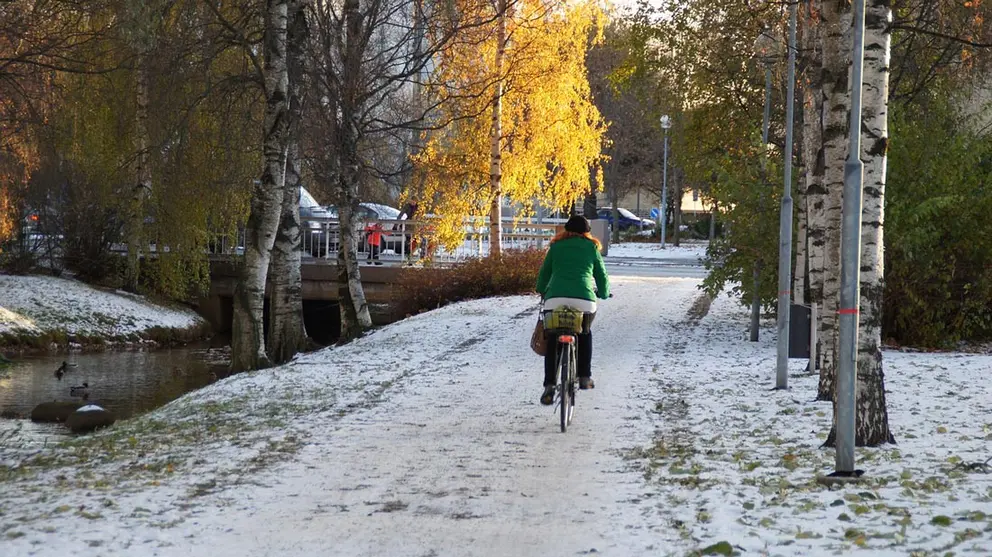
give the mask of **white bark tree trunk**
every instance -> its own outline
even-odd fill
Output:
[[[838,316],[840,285],[840,257],[842,198],[844,182],[844,165],[847,153],[848,114],[850,110],[849,81],[852,13],[849,4],[841,0],[824,0],[822,4],[823,42],[822,85],[824,122],[823,126],[824,174],[823,235],[822,304],[823,308],[820,333],[822,358],[817,400],[830,400],[834,398],[838,344]]]
[[[857,446],[872,446],[895,441],[889,429],[885,394],[881,347],[881,334],[884,266],[883,252],[884,193],[885,189],[888,139],[887,120],[889,69],[891,35],[888,30],[892,17],[891,4],[886,0],[867,0],[866,11],[862,136],[865,166],[863,194],[858,353],[857,369],[856,442]]]
[[[501,208],[503,196],[501,179],[502,175],[502,127],[503,63],[505,54],[507,35],[507,0],[497,0],[498,19],[496,39],[497,43],[494,65],[496,80],[492,111],[492,119],[490,135],[491,158],[490,163],[490,183],[492,200],[490,210],[490,257],[498,257],[501,253],[502,225],[501,216]]]
[[[232,373],[271,366],[265,349],[263,313],[266,280],[272,249],[279,224],[285,176],[286,150],[289,123],[287,111],[288,97],[288,71],[286,63],[288,0],[267,0],[265,16],[264,63],[266,104],[263,134],[264,167],[261,178],[256,184],[253,192],[250,213],[246,227],[245,255],[240,279],[235,291],[232,330]]]
[[[346,262],[346,253],[349,249],[341,237],[337,253],[337,270],[339,307],[341,324],[339,342],[355,338],[361,335],[361,329],[358,324],[358,316],[354,303],[350,302],[351,294],[348,276],[348,266]]]
[[[307,337],[303,319],[301,220],[299,215],[300,183],[298,145],[293,141],[289,147],[280,222],[272,252],[269,337],[267,344],[270,359],[277,364],[286,362],[299,352],[305,349]]]
[[[358,202],[352,198],[351,202],[346,202],[339,207],[339,214],[341,233],[341,254],[345,271],[344,276],[347,282],[350,298],[341,300],[342,304],[350,302],[354,309],[354,323],[342,323],[342,340],[359,337],[365,330],[371,329],[372,325],[368,304],[361,281],[357,248],[358,236],[355,232],[354,208]]]
[[[342,323],[342,340],[356,338],[373,325],[361,280],[357,250],[357,239],[354,214],[359,202],[358,188],[361,177],[361,163],[359,154],[361,106],[364,49],[363,36],[364,23],[358,0],[346,0],[343,12],[346,28],[342,78],[341,105],[341,124],[338,143],[340,167],[339,179],[336,185],[336,197],[339,203],[340,238],[341,246],[339,260],[344,266],[341,277],[347,279],[349,298],[340,300],[342,304],[350,303],[354,309],[354,313],[343,311],[342,317],[354,315],[354,322]]]
[[[795,265],[795,270],[793,278],[793,303],[801,305],[806,304],[806,276],[808,272],[808,252],[807,223],[808,215],[805,208],[807,201],[805,193],[805,183],[801,182],[797,198],[800,209],[797,213],[797,224]]]
[[[136,184],[133,189],[127,223],[127,238],[128,252],[124,288],[131,292],[136,292],[139,284],[139,270],[141,253],[147,249],[148,243],[144,233],[144,219],[146,211],[146,201],[150,198],[152,187],[152,175],[149,159],[150,138],[148,125],[149,115],[149,77],[145,60],[145,54],[140,54],[136,73],[136,105],[135,120]]]
[[[823,253],[824,227],[823,216],[824,199],[823,178],[823,145],[822,127],[823,123],[822,68],[822,30],[820,18],[821,0],[811,0],[804,4],[801,50],[803,54],[801,61],[803,112],[803,122],[801,148],[803,167],[801,186],[802,196],[800,203],[799,249],[794,280],[795,299],[797,303],[812,302],[822,304]],[[808,283],[809,293],[805,290]]]
[[[270,359],[275,363],[284,363],[305,348],[307,338],[303,317],[301,227],[299,210],[300,192],[299,124],[301,109],[302,61],[306,28],[306,22],[302,0],[290,0],[288,9],[287,54],[287,64],[289,79],[289,138],[280,222],[272,253],[269,336],[267,346]]]

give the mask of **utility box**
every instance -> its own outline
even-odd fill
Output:
[[[789,342],[788,357],[799,359],[810,358],[811,351],[810,350],[811,310],[809,306],[797,304],[790,304],[790,313]]]
[[[608,221],[604,219],[590,219],[591,234],[601,242],[602,246],[602,255],[604,256],[608,254],[610,239],[610,234]]]

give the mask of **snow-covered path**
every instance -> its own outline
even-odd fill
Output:
[[[272,487],[253,492],[249,515],[207,526],[197,536],[193,555],[243,555],[245,542],[260,555],[559,555],[598,551],[618,555],[639,553],[658,540],[658,532],[646,537],[653,521],[639,515],[637,504],[643,493],[643,479],[624,465],[623,453],[651,438],[650,424],[644,423],[650,353],[657,348],[660,327],[671,324],[656,311],[659,303],[683,315],[697,294],[694,281],[666,279],[615,279],[616,297],[602,305],[594,327],[596,390],[580,393],[575,421],[566,435],[558,432],[556,413],[537,403],[541,378],[538,357],[521,351],[534,311],[519,312],[517,308],[478,308],[493,312],[492,318],[472,325],[499,327],[500,332],[474,331],[467,340],[439,354],[433,367],[415,370],[385,394],[381,403],[339,422],[333,430],[321,432],[293,463],[277,470]],[[649,282],[657,298],[647,305],[642,297]]]

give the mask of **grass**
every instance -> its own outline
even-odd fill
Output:
[[[27,353],[50,351],[62,351],[73,348],[85,351],[95,351],[116,348],[122,348],[141,343],[152,343],[161,347],[173,347],[208,338],[213,334],[208,323],[203,323],[181,329],[161,327],[152,327],[142,332],[119,335],[94,332],[84,332],[70,333],[63,329],[46,330],[38,332],[20,330],[0,333],[0,347],[12,352]],[[4,366],[0,362],[0,370]]]

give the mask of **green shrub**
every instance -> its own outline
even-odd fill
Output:
[[[529,249],[525,250],[505,250],[500,257],[476,258],[448,267],[408,268],[401,271],[395,292],[394,307],[399,316],[411,315],[441,307],[454,302],[489,297],[533,293],[539,271],[546,250]]]
[[[885,275],[883,317],[883,333],[887,339],[903,345],[937,348],[953,347],[959,341],[982,341],[992,338],[992,219],[992,136],[979,134],[969,130],[969,123],[947,102],[931,101],[925,109],[894,109],[885,213]]]

